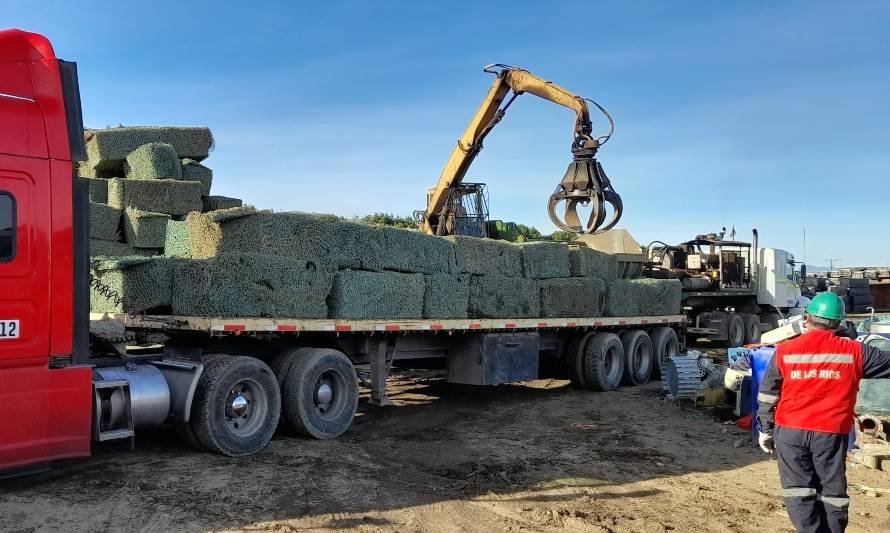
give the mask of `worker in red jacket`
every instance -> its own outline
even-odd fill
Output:
[[[845,316],[844,302],[835,293],[824,292],[816,295],[806,309],[806,333],[779,344],[760,385],[758,396],[759,445],[767,453],[776,453],[783,496],[789,516],[798,532],[844,532],[848,522],[848,499],[845,466],[849,436],[854,420],[854,410],[860,380],[864,378],[890,378],[890,353],[838,335],[836,331]]]

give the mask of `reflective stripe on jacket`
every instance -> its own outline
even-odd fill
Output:
[[[859,382],[863,378],[862,345],[856,341],[836,336],[831,331],[815,330],[778,345],[775,355],[777,366],[783,379],[774,422],[781,426],[799,429],[839,434],[848,434],[852,427]]]

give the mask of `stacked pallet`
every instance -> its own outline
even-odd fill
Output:
[[[868,313],[870,308],[875,307],[875,300],[870,288],[870,280],[866,278],[860,278],[848,277],[839,279],[840,284],[829,287],[829,291],[838,294],[844,302],[848,313]]]
[[[212,173],[201,164],[213,142],[209,130],[198,128],[118,128],[91,132],[88,141],[90,160],[82,171],[107,195],[103,203],[98,195],[92,204],[94,273],[92,310],[108,312],[154,312],[188,316],[371,319],[559,318],[604,316],[614,312],[624,316],[679,313],[680,285],[661,280],[619,281],[615,257],[583,247],[550,242],[513,243],[472,237],[435,237],[411,230],[349,221],[330,215],[295,212],[276,213],[241,206],[239,201],[209,196]]]

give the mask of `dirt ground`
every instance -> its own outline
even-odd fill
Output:
[[[395,404],[385,408],[364,406],[352,430],[339,440],[322,442],[277,436],[266,450],[251,458],[233,459],[194,452],[179,443],[171,430],[140,435],[135,453],[104,448],[92,459],[47,475],[0,483],[0,532],[63,531],[247,531],[280,532],[333,530],[450,532],[455,531],[728,532],[792,531],[781,501],[775,463],[754,448],[745,432],[715,420],[712,414],[676,405],[654,396],[658,384],[605,393],[572,390],[564,381],[536,381],[527,384],[478,389],[451,385],[436,377],[397,377],[389,383]],[[890,475],[860,467],[850,469],[851,531],[879,531],[890,501]]]

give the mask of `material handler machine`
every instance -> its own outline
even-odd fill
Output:
[[[471,164],[482,149],[484,139],[504,117],[508,108],[520,94],[528,93],[573,110],[576,114],[571,147],[572,159],[563,178],[548,201],[548,213],[552,222],[562,230],[582,234],[601,233],[613,228],[621,217],[623,208],[622,201],[596,158],[597,150],[611,138],[614,127],[612,119],[606,110],[594,101],[577,96],[560,86],[536,76],[527,70],[502,64],[485,66],[484,71],[495,75],[495,79],[482,103],[453,150],[441,174],[437,185],[428,191],[427,208],[414,214],[420,230],[431,235],[454,235],[486,236],[487,200],[484,184],[463,182]],[[609,121],[610,127],[606,136],[594,137],[588,102],[597,107]],[[590,211],[587,221],[582,223],[578,210],[578,206],[589,206]],[[611,206],[612,213],[609,217],[607,206]]]

